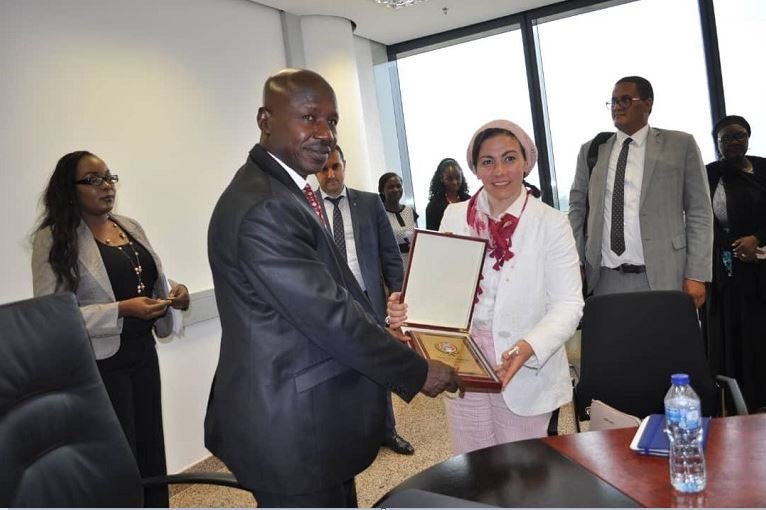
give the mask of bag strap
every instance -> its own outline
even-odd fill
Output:
[[[599,132],[592,140],[588,149],[586,160],[588,168],[588,189],[590,185],[590,179],[594,167],[597,162],[598,158],[599,147],[615,133],[611,132]],[[586,190],[585,212],[583,230],[583,236],[587,238],[587,229],[589,213],[589,192]]]

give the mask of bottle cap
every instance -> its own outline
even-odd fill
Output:
[[[674,385],[688,385],[689,383],[689,378],[688,374],[680,373],[676,373],[678,374],[672,374],[671,377],[671,383]]]

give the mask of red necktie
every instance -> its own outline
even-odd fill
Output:
[[[305,196],[308,202],[312,207],[323,224],[325,223],[324,216],[321,208],[316,196],[308,183],[307,183],[303,189],[304,196]]]

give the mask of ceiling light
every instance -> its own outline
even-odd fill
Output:
[[[379,4],[393,9],[397,9],[408,6],[416,4],[424,0],[374,0]]]

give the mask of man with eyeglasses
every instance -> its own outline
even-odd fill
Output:
[[[682,290],[691,296],[697,308],[705,302],[705,282],[711,280],[712,214],[704,164],[693,136],[687,133],[649,127],[648,121],[653,105],[653,90],[649,81],[637,75],[621,78],[616,84],[608,104],[617,132],[598,147],[598,159],[590,172],[587,162],[591,142],[584,144],[579,153],[575,178],[570,194],[569,218],[576,240],[588,293],[596,295],[647,290]]]

